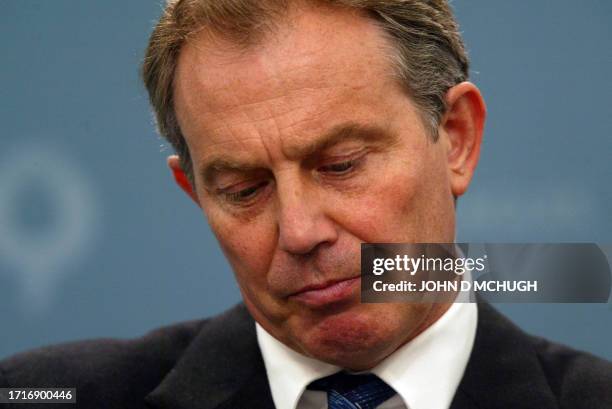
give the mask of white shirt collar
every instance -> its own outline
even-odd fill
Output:
[[[305,356],[291,349],[276,339],[256,322],[257,338],[263,357],[274,403],[277,409],[295,409],[301,396],[308,384],[315,380],[338,372],[341,368]]]
[[[477,308],[475,304],[455,302],[436,322],[415,338],[397,350],[370,371],[378,376],[397,391],[409,409],[448,409],[465,370],[474,342],[477,320]],[[265,365],[276,409],[295,409],[305,389],[310,382],[337,372],[340,368],[305,356],[291,349],[273,337],[258,324],[256,324],[257,337]]]

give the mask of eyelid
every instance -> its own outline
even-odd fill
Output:
[[[270,184],[270,180],[262,180],[252,183],[245,182],[237,184],[238,185],[246,184],[243,188],[235,189],[231,189],[237,185],[230,186],[226,188],[221,188],[216,190],[217,194],[222,197],[222,199],[231,204],[236,205],[245,205],[249,204],[251,200],[254,200],[259,192],[264,189]],[[253,192],[244,197],[240,197],[240,194],[253,188]]]
[[[323,162],[332,162],[336,161],[349,160],[353,158],[359,157],[367,152],[367,148],[363,146],[353,149],[343,149],[341,154],[334,154],[333,152],[329,152],[322,155],[324,159]]]
[[[350,143],[345,146],[340,145],[336,146],[323,153],[322,157],[329,159],[335,159],[348,158],[352,156],[356,156],[360,154],[368,148],[362,144],[355,146],[355,144]]]
[[[267,169],[259,167],[246,167],[246,166],[239,169],[227,169],[217,170],[213,179],[211,179],[209,185],[214,192],[226,191],[234,187],[242,185],[246,185],[270,178],[270,173]]]
[[[342,164],[346,162],[357,161],[361,160],[368,152],[366,149],[362,149],[345,155],[331,156],[323,160],[318,166],[318,168],[329,166],[337,164]]]
[[[349,171],[355,164],[358,160],[352,159],[351,159],[343,161],[335,162],[321,166],[319,169],[324,170],[328,172],[336,174],[345,173]],[[331,168],[339,166],[343,166],[348,164],[349,168],[342,170],[335,170]]]
[[[265,181],[261,180],[246,180],[248,181],[243,181],[225,186],[216,188],[215,192],[219,194],[234,193],[243,191],[258,185]]]
[[[323,179],[329,179],[330,181],[347,179],[358,175],[362,171],[366,161],[367,152],[356,156],[350,157],[344,160],[333,162],[320,166],[317,170]],[[345,169],[340,170],[324,169],[337,165],[346,165],[344,164],[350,165]]]

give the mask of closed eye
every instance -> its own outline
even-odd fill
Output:
[[[331,163],[321,166],[317,170],[319,172],[331,177],[346,176],[357,170],[362,163],[365,159],[365,154],[358,157]]]
[[[229,202],[237,204],[242,204],[248,202],[256,197],[259,192],[269,184],[269,181],[263,181],[233,192],[231,188],[227,190],[222,190],[221,193],[225,198]]]
[[[319,170],[325,172],[341,174],[351,170],[355,162],[352,160],[349,161],[346,161],[332,164],[320,167]]]

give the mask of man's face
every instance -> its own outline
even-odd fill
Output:
[[[392,76],[392,68],[385,57],[390,47],[381,30],[368,19],[350,11],[322,8],[295,9],[274,35],[246,51],[224,41],[203,36],[194,38],[181,51],[175,85],[175,108],[192,156],[197,199],[233,269],[247,307],[258,322],[276,338],[305,355],[353,369],[368,368],[395,350],[424,327],[436,311],[432,305],[387,304],[360,304],[360,242],[452,242],[454,238],[454,204],[447,166],[448,143],[442,134],[439,142],[433,143],[414,104]]]

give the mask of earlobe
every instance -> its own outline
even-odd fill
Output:
[[[180,158],[176,155],[172,155],[167,158],[167,162],[168,166],[172,172],[176,183],[198,206],[200,206],[198,198],[192,185],[184,171],[182,167],[180,162]]]
[[[485,103],[480,92],[476,86],[469,82],[462,82],[449,90],[446,96],[447,110],[441,124],[441,130],[447,139],[448,150],[447,155],[447,162],[452,193],[455,197],[459,197],[466,192],[478,163],[482,141],[486,111]]]

